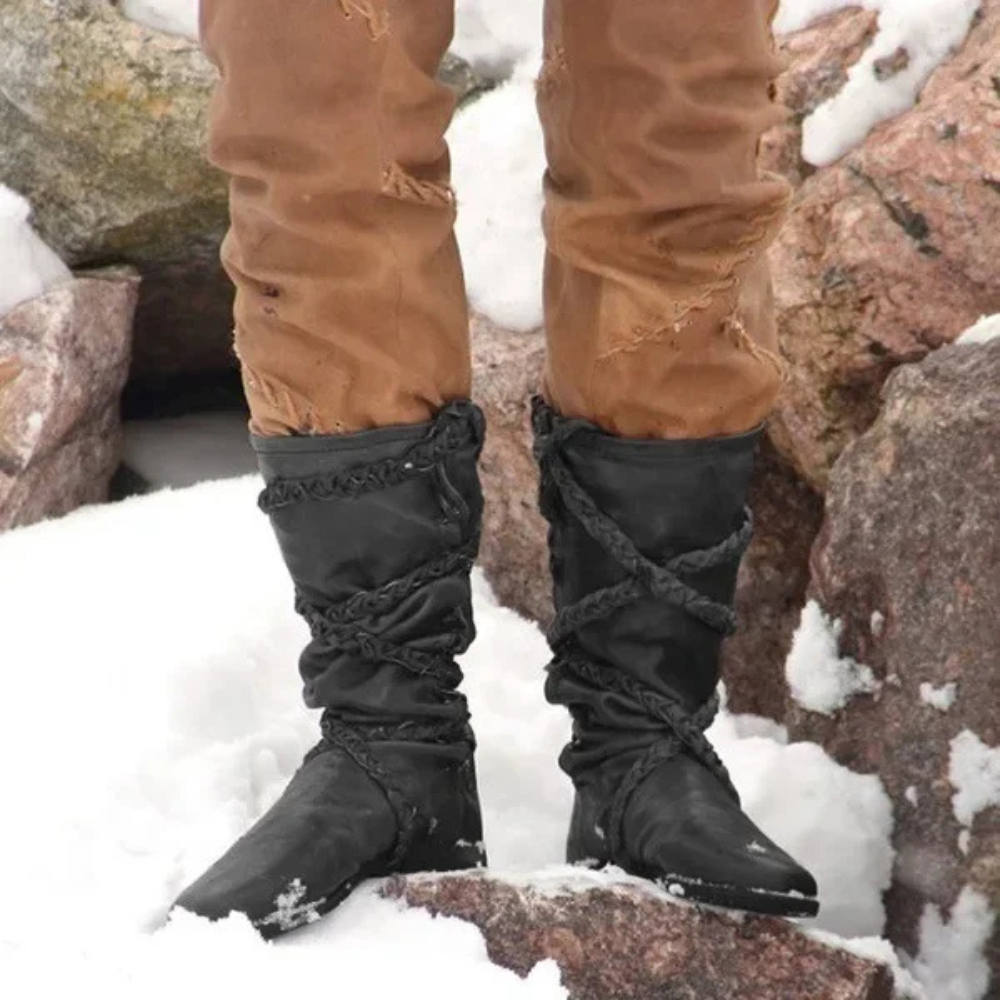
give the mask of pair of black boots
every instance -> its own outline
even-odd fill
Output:
[[[243,912],[267,938],[319,919],[364,879],[399,872],[456,870],[486,865],[471,727],[455,659],[474,639],[469,576],[478,548],[483,501],[476,468],[484,433],[482,414],[473,403],[449,404],[431,424],[339,436],[255,440],[266,485],[260,504],[270,516],[313,638],[299,661],[308,706],[323,709],[321,739],[271,810],[177,901],[177,905],[212,919]],[[554,654],[545,691],[550,701],[569,707],[575,731],[560,761],[577,789],[567,848],[569,862],[616,865],[694,901],[786,916],[811,916],[817,912],[815,880],[753,825],[704,731],[715,715],[720,643],[736,624],[731,606],[739,562],[752,531],[745,504],[757,433],[695,442],[617,439],[582,421],[564,419],[537,400],[534,417],[543,513],[548,518],[557,615],[549,635]]]

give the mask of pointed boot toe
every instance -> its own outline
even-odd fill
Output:
[[[659,766],[632,794],[623,817],[623,851],[637,871],[682,898],[721,906],[793,917],[812,917],[818,913],[817,886],[814,877],[762,832],[742,810],[724,787],[694,759],[683,754]]]
[[[176,900],[175,906],[211,920],[223,919],[235,912],[244,914],[266,938],[314,921],[331,909],[359,882],[385,865],[396,843],[397,821],[389,802],[360,767],[342,754],[332,750],[311,755],[293,777],[283,794],[265,815]]]
[[[763,834],[744,813],[729,774],[705,735],[717,712],[721,642],[736,626],[732,606],[740,560],[751,538],[752,520],[745,506],[758,432],[707,440],[643,440],[618,438],[583,420],[563,418],[541,400],[536,400],[533,417],[542,478],[542,510],[549,522],[556,615],[548,636],[554,653],[545,689],[550,702],[567,706],[573,719],[573,738],[559,760],[577,789],[567,851],[569,861],[613,865],[666,886],[674,895],[709,904],[788,916],[812,916],[818,911],[815,879]]]

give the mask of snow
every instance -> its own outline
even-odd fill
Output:
[[[956,790],[953,799],[953,809],[956,818],[961,825],[967,827],[971,826],[977,814],[988,808],[1000,806],[1000,747],[990,748],[974,733],[966,728],[951,741],[949,768],[949,780]]]
[[[809,711],[830,715],[846,706],[854,696],[878,692],[879,685],[870,669],[852,659],[840,657],[838,646],[842,623],[830,619],[815,601],[809,601],[803,610],[799,627],[795,633],[786,666],[786,677],[793,699],[801,706]]]
[[[927,906],[920,924],[920,952],[910,969],[923,986],[929,1000],[983,1000],[989,987],[990,973],[985,952],[995,921],[995,916],[986,898],[975,890],[965,888],[953,908],[949,920],[945,920],[937,907]]]
[[[859,6],[878,12],[878,33],[869,48],[849,71],[847,81],[841,91],[810,114],[803,123],[803,159],[817,167],[831,164],[862,142],[877,124],[912,108],[929,76],[966,38],[982,0],[783,0],[774,26],[779,33],[800,30],[816,18],[850,6]],[[878,66],[893,61],[900,52],[907,53],[900,71],[880,77]]]
[[[544,241],[541,225],[544,148],[534,103],[535,62],[520,65],[511,80],[478,100],[457,116],[449,134],[453,160],[453,177],[459,205],[456,230],[463,258],[470,301],[474,308],[505,328],[520,330],[534,329],[542,324],[542,277]]]
[[[193,413],[176,418],[128,421],[124,423],[124,464],[152,488],[172,487],[181,488],[211,480],[251,474],[256,471],[256,460],[250,444],[246,416],[236,412]]]
[[[505,0],[502,4],[491,0],[456,0],[456,29],[452,51],[472,65],[480,73],[495,80],[509,77],[518,64],[538,60],[540,56],[542,31],[542,0]]]
[[[926,682],[921,684],[919,689],[921,701],[943,713],[949,712],[954,705],[957,698],[958,687],[956,683],[950,682],[938,687]]]
[[[975,324],[963,333],[953,342],[957,345],[968,346],[985,344],[1000,336],[1000,313],[988,316],[984,316]]]
[[[122,0],[121,9],[125,16],[149,28],[194,39],[198,37],[199,0]]]
[[[245,998],[272,996],[277,983],[306,990],[322,969],[337,968],[340,987],[363,981],[366,995],[390,996],[406,976],[409,994],[474,990],[549,998],[562,995],[550,971],[522,985],[486,966],[479,935],[458,925],[400,913],[365,890],[348,908],[277,947],[264,948],[238,918],[218,927],[187,918],[163,926],[172,897],[273,802],[315,737],[315,720],[300,702],[295,660],[308,632],[292,610],[292,592],[266,520],[254,506],[258,482],[248,477],[158,493],[0,535],[0,603],[4,608],[4,670],[0,678],[0,757],[19,763],[5,772],[5,816],[23,819],[0,827],[0,880],[17,904],[0,912],[0,947],[10,952],[0,979],[20,974],[101,984],[108,996],[181,989],[191,979],[235,978]],[[546,703],[541,690],[548,653],[540,630],[497,604],[478,574],[475,581],[479,639],[463,661],[479,739],[487,843],[494,866],[528,876],[561,863],[571,790],[555,759],[569,732],[565,712]],[[740,737],[741,722],[726,713],[711,732],[753,816],[771,836],[817,872],[825,906],[820,926],[849,936],[880,933],[881,895],[891,867],[891,809],[878,780],[842,769],[813,744],[784,745],[766,736]],[[436,971],[447,954],[456,974],[443,986]],[[45,600],[54,578],[71,599]],[[50,963],[52,940],[62,941],[58,967]]]
[[[72,279],[71,272],[61,260],[36,234],[29,223],[31,207],[25,198],[0,183],[0,317],[21,303],[41,295],[58,284]]]

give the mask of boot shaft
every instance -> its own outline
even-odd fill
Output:
[[[266,486],[260,505],[268,513],[296,590],[296,607],[311,626],[312,639],[299,660],[307,705],[324,710],[339,722],[384,736],[401,726],[412,731],[418,726],[463,727],[467,719],[465,700],[456,691],[462,676],[454,660],[474,639],[469,575],[478,549],[483,501],[476,466],[484,437],[481,412],[469,402],[446,406],[432,423],[332,437],[254,438]]]
[[[585,422],[562,418],[540,401],[534,410],[537,450],[542,466],[542,509],[550,523],[550,543],[556,616],[550,635],[555,657],[549,671],[547,694],[551,701],[568,706],[574,718],[574,740],[562,761],[576,778],[601,759],[648,749],[670,732],[714,760],[701,734],[713,715],[722,639],[736,627],[732,605],[740,559],[751,535],[750,517],[745,507],[758,431],[723,439],[668,441],[618,439]]]

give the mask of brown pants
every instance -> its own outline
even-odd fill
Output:
[[[333,433],[427,420],[446,401],[471,391],[467,305],[453,225],[456,210],[444,137],[454,100],[434,75],[453,34],[452,0],[202,0],[202,43],[221,73],[210,115],[210,160],[231,176],[231,226],[222,259],[236,286],[236,345],[257,433]],[[545,315],[548,346],[546,394],[562,414],[590,418],[612,433],[640,437],[703,437],[744,431],[766,418],[781,383],[765,251],[781,222],[789,193],[783,180],[759,176],[756,160],[760,134],[781,118],[770,91],[779,66],[769,25],[778,0],[546,0],[544,62],[537,98],[547,146]]]

